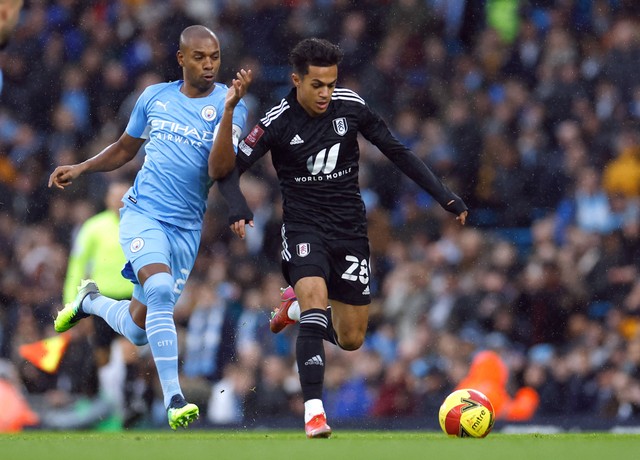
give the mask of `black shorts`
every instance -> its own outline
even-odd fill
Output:
[[[292,229],[282,226],[282,273],[287,282],[292,286],[303,277],[318,276],[324,278],[327,285],[329,298],[341,302],[352,305],[367,305],[371,304],[370,293],[370,252],[368,239],[364,238],[344,240],[326,240],[318,232],[298,228]]]

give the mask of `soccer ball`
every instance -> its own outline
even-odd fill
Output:
[[[492,405],[488,398],[482,393],[476,390],[470,389],[461,389],[453,392],[445,399],[439,410],[439,421],[442,429],[448,436],[482,438],[487,436],[493,428],[494,422],[494,410]]]

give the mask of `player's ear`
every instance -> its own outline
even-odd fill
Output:
[[[179,49],[176,53],[176,58],[178,63],[180,67],[184,67],[184,61],[182,52]]]
[[[296,73],[292,73],[291,75],[291,79],[294,86],[299,87],[301,81],[299,77]]]

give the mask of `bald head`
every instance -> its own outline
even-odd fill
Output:
[[[209,29],[201,25],[194,25],[183,30],[180,37],[180,47],[176,54],[178,63],[182,68],[184,84],[181,88],[182,92],[190,97],[201,97],[209,95],[214,87],[215,81],[221,62],[221,54],[219,41],[215,34]]]
[[[189,48],[193,46],[194,41],[199,41],[205,39],[212,39],[219,43],[217,36],[208,28],[204,26],[200,25],[194,25],[188,27],[184,29],[180,36],[180,40],[179,45],[181,51],[185,52],[186,48]]]

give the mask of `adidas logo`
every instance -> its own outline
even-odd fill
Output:
[[[320,355],[316,355],[314,356],[305,362],[305,366],[312,365],[317,365],[324,366],[323,360],[322,359]]]
[[[367,286],[362,293],[362,295],[370,295],[370,290],[369,286]]]
[[[298,134],[297,133],[291,141],[290,140],[290,145],[296,145],[304,143],[304,142]]]

